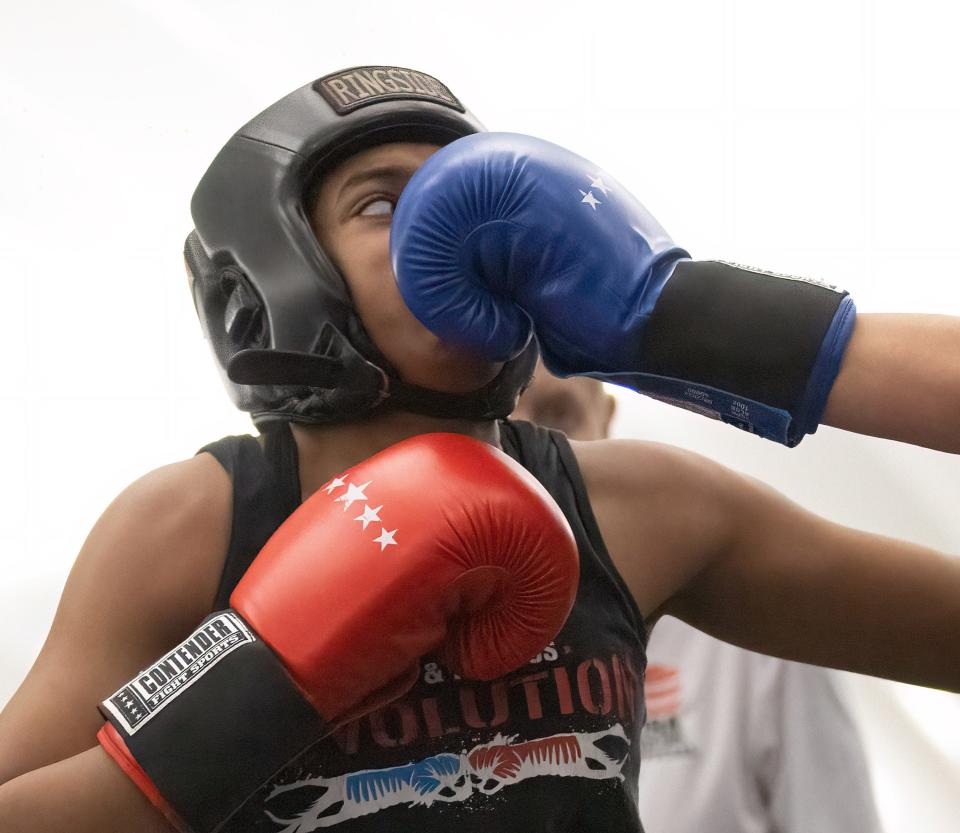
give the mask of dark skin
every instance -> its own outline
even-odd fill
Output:
[[[324,180],[310,216],[315,233],[344,276],[355,305],[368,333],[405,381],[443,391],[461,393],[476,390],[495,377],[502,366],[476,357],[443,343],[414,317],[402,300],[393,275],[389,253],[391,210],[408,179],[436,147],[428,144],[400,143],[377,147],[351,157]],[[400,411],[391,411],[355,422],[330,426],[291,426],[299,450],[302,493],[307,496],[338,472],[407,437],[426,432],[445,431],[465,434],[499,446],[497,423],[432,418]]]
[[[765,485],[700,456],[656,443],[605,440],[572,444],[607,548],[650,626],[665,611],[734,644],[782,657],[960,691],[960,560],[925,547],[843,527],[813,515]],[[29,674],[0,717],[0,829],[29,833],[60,833],[66,823],[74,833],[153,833],[172,829],[96,744],[97,704],[166,649],[185,638],[212,608],[230,536],[233,485],[213,456],[202,454],[152,471],[123,491],[94,525],[67,580],[50,634]],[[312,213],[313,224],[343,273],[368,333],[407,381],[449,391],[471,390],[491,378],[500,368],[441,343],[410,315],[396,290],[389,258],[389,215],[403,185],[434,148],[400,143],[372,149],[349,159],[325,180]],[[337,426],[294,426],[304,499],[334,475],[407,436],[434,431],[455,431],[500,446],[497,423],[439,419],[392,411]],[[960,333],[951,320],[895,348],[881,344],[880,355],[859,334],[880,332],[870,324],[855,331],[853,373],[846,364],[837,383],[849,402],[857,402],[857,384],[871,384],[859,394],[886,397],[885,380],[857,371],[891,351],[895,378],[919,402],[930,432],[907,422],[899,426],[938,443],[960,408],[939,413],[959,398],[934,361],[939,377],[925,376],[924,351],[960,350]],[[900,411],[885,411],[886,430]],[[905,316],[906,332],[921,325]],[[391,169],[370,178],[369,170]],[[364,177],[344,189],[356,173]]]
[[[610,394],[605,392],[601,381],[587,377],[557,378],[548,372],[542,362],[538,363],[533,379],[521,397],[511,416],[512,419],[523,420],[561,431],[571,440],[581,441],[606,439],[609,434],[610,423],[616,410],[616,399]]]

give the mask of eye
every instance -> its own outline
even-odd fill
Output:
[[[359,213],[362,216],[387,216],[392,215],[394,205],[392,201],[384,198],[378,198],[366,204]]]

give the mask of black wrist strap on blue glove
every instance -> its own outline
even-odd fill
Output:
[[[846,292],[813,280],[784,276],[719,261],[680,260],[667,281],[643,330],[637,349],[637,372],[603,375],[608,380],[714,418],[791,447],[817,428],[852,332],[856,311],[852,298]]]

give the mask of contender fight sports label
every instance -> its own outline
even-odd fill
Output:
[[[401,99],[428,100],[464,112],[465,108],[446,86],[435,78],[424,73],[399,67],[385,66],[361,66],[328,75],[315,82],[315,88],[339,115],[344,115],[360,107],[383,101]]]
[[[227,655],[241,646],[255,642],[256,637],[239,616],[231,611],[223,611],[210,617],[188,638],[155,664],[143,671],[101,704],[101,708],[109,712],[129,735],[135,734],[179,694],[188,688]]]

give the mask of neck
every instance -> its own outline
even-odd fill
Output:
[[[303,501],[333,477],[350,467],[400,441],[419,434],[438,432],[456,433],[470,436],[500,448],[499,429],[496,420],[478,421],[437,418],[399,411],[393,411],[372,416],[357,422],[329,425],[309,425],[290,423],[298,454],[301,495]]]

